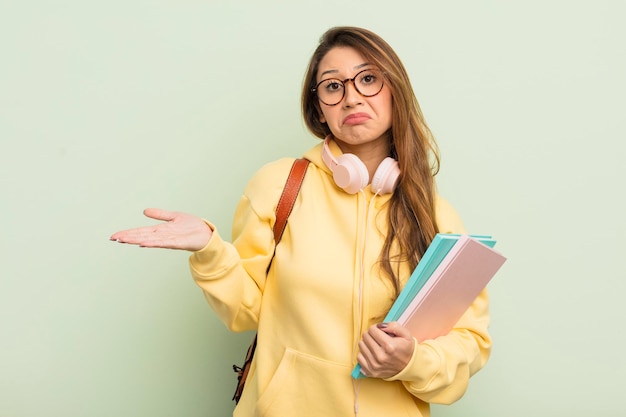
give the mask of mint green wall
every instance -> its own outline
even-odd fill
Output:
[[[624,198],[626,27],[623,23],[626,7],[623,1],[418,1],[390,2],[169,1],[26,1],[0,3],[0,254],[0,417],[110,417],[227,416],[232,409],[233,363],[240,361],[251,335],[232,335],[218,322],[189,276],[186,253],[127,247],[107,241],[115,230],[145,224],[141,209],[152,206],[191,212],[212,219],[228,237],[233,209],[249,176],[264,163],[284,155],[296,156],[315,143],[304,130],[299,113],[299,89],[306,63],[322,31],[335,24],[367,26],[386,38],[403,58],[426,116],[438,139],[444,156],[438,187],[456,205],[471,232],[494,234],[509,261],[491,284],[494,348],[491,363],[475,377],[464,399],[450,407],[434,407],[434,416],[614,416],[626,414],[622,398],[626,370],[624,320],[626,204]]]

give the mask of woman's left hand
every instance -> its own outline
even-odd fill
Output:
[[[406,367],[413,354],[414,348],[414,340],[410,332],[404,327],[395,322],[381,323],[377,325],[372,325],[364,335],[359,345],[359,352],[357,359],[361,367],[362,372],[368,377],[387,378],[394,376]]]

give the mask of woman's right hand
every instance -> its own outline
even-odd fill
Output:
[[[154,208],[149,208],[144,211],[144,215],[150,218],[163,221],[165,222],[152,226],[147,226],[120,231],[111,236],[109,240],[130,244],[138,245],[143,247],[177,249],[181,250],[196,251],[200,250],[206,246],[210,239],[213,233],[211,229],[203,219],[189,214],[178,212],[172,212]]]

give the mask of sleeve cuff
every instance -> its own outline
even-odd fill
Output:
[[[414,337],[415,348],[412,356],[405,368],[395,375],[384,380],[389,381],[407,381],[416,382],[421,385],[426,386],[430,381],[419,376],[420,371],[438,369],[440,365],[441,359],[434,348],[426,342],[420,344]]]
[[[223,240],[215,226],[209,222],[205,220],[207,224],[213,231],[211,238],[205,247],[197,251],[192,253],[189,259],[191,269],[196,280],[207,280],[219,278],[232,267],[237,260],[236,252],[233,246]]]

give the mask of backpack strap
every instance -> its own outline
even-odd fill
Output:
[[[288,218],[293,208],[295,201],[300,189],[309,164],[309,160],[303,159],[296,159],[292,166],[284,188],[276,209],[276,221],[273,228],[275,243],[276,246],[280,241],[287,223]]]
[[[280,241],[287,223],[288,218],[293,208],[295,201],[300,189],[309,164],[308,160],[302,158],[295,160],[292,166],[284,188],[276,208],[276,221],[273,228],[275,243],[275,247]],[[238,403],[243,391],[255,352],[257,343],[257,336],[256,334],[245,356],[244,364],[240,367],[233,365],[233,369],[237,374],[237,384],[233,399],[237,403]]]

